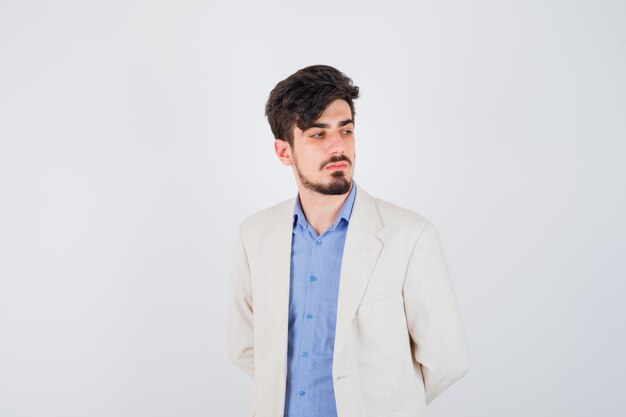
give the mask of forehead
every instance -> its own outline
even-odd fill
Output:
[[[332,128],[345,126],[347,121],[352,122],[352,111],[347,101],[340,99],[336,99],[327,106],[319,117],[314,121],[312,125],[304,131],[302,130],[294,123],[293,128],[294,136],[298,136],[304,134],[305,131],[316,128]]]
[[[316,121],[323,121],[326,119],[339,119],[343,120],[352,118],[352,113],[351,109],[349,105],[346,101],[341,99],[337,99],[329,104],[325,109],[320,116]]]

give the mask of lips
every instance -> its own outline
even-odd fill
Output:
[[[347,164],[345,163],[335,163],[326,166],[326,169],[342,169],[347,167]]]

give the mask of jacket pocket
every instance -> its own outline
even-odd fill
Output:
[[[402,302],[403,298],[401,294],[393,294],[376,300],[370,301],[366,301],[360,304],[358,310],[359,313],[366,313],[377,311],[382,311],[389,308],[394,305]]]

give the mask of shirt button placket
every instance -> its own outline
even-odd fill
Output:
[[[309,280],[311,283],[315,283],[317,281],[317,277],[314,273],[309,275]],[[316,248],[317,247],[321,249],[323,243],[321,239],[317,238],[315,241]],[[301,398],[305,397],[306,393],[303,389],[298,392],[299,397]],[[310,355],[309,351],[305,351],[301,354],[303,358],[308,358]],[[305,315],[307,320],[311,320],[313,317],[313,315],[309,313]],[[313,259],[314,259],[321,256],[321,253],[318,252],[318,255],[313,255]]]

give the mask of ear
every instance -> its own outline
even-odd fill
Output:
[[[274,145],[275,151],[277,156],[284,165],[288,166],[293,164],[292,155],[292,151],[291,147],[287,141],[282,139],[275,139]]]

